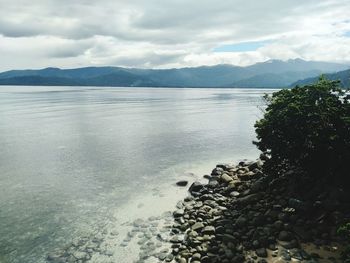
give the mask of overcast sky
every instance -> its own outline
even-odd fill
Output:
[[[207,65],[227,63],[243,66],[270,59],[284,59],[299,58],[310,60],[350,62],[350,0],[344,0],[214,0],[52,0],[0,0],[0,71],[11,69],[40,68],[49,66],[66,68],[86,66],[102,66],[106,65],[151,68],[162,68]]]

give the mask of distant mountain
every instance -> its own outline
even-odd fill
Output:
[[[327,79],[334,80],[340,80],[341,82],[342,87],[349,88],[350,88],[350,69],[344,71],[340,71],[332,74],[325,74],[325,76]],[[300,85],[298,86],[307,85],[315,82],[320,77],[314,77],[312,78],[307,78],[293,83],[289,86],[293,86]]]
[[[113,86],[140,87],[144,86],[163,87],[286,87],[298,80],[317,76],[323,73],[332,73],[350,68],[348,65],[325,62],[306,61],[299,59],[285,61],[277,60],[271,60],[244,67],[229,65],[225,64],[213,66],[205,66],[188,68],[158,69],[145,69],[114,67],[90,67],[71,69],[48,68],[37,70],[13,70],[0,73],[0,85],[37,85],[80,86]]]
[[[336,63],[325,62],[315,61],[307,61],[300,59],[291,59],[286,61],[278,60],[270,60],[252,65],[247,67],[246,68],[255,72],[258,71],[262,74],[269,73],[274,73],[297,72],[317,71],[324,72],[335,72],[349,68],[349,65],[340,64]]]
[[[303,71],[298,72],[298,71],[275,73],[268,73],[256,75],[250,78],[244,79],[236,82],[231,86],[240,87],[249,87],[253,88],[268,87],[272,88],[285,87],[287,86],[296,79],[303,79],[312,76],[316,76],[320,75],[322,71],[316,70],[308,71],[303,72]]]
[[[90,67],[88,68],[83,68],[63,70],[56,68],[48,68],[40,70],[24,70],[8,71],[0,74],[0,85],[36,85],[59,86],[126,86],[130,87],[137,86],[158,86],[155,82],[146,77],[134,74],[120,68],[114,67],[103,67],[99,68]]]

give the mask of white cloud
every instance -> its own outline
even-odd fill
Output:
[[[350,62],[349,38],[343,35],[350,30],[350,23],[347,10],[350,10],[350,2],[346,0],[305,1],[287,0],[266,0],[262,1],[246,0],[219,1],[207,0],[198,1],[190,0],[103,0],[99,1],[81,0],[0,0],[0,71],[15,68],[36,68],[49,66],[66,67],[74,67],[94,65],[110,65],[136,67],[157,67],[155,68],[207,65],[222,63],[230,63],[238,65],[246,65],[269,59],[286,59],[299,57],[313,60]],[[218,53],[212,51],[217,46],[250,41],[260,41],[272,38],[271,42],[255,51]]]

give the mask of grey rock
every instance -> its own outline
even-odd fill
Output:
[[[201,258],[201,262],[204,263],[211,263],[212,262],[210,258],[208,257],[210,256],[204,256]]]
[[[237,226],[242,227],[246,225],[247,221],[247,220],[244,215],[242,215],[238,218],[237,218],[236,222],[235,222]]]
[[[220,179],[222,182],[227,184],[231,182],[232,180],[233,182],[233,178],[228,175],[229,174],[223,173],[220,177]]]
[[[293,238],[292,234],[290,232],[286,231],[281,231],[279,234],[278,239],[281,241],[291,241]]]
[[[204,234],[208,234],[211,235],[215,233],[215,227],[213,226],[207,226],[203,228],[201,232]]]
[[[175,211],[174,210],[173,216],[176,218],[180,217],[184,215],[184,210],[183,209],[179,209]]]
[[[204,224],[200,222],[196,222],[192,227],[192,230],[197,231],[203,228],[204,228]]]
[[[183,241],[177,236],[173,236],[170,240],[171,243],[180,243]]]
[[[252,194],[236,199],[243,205],[245,205],[253,203],[259,201],[263,196],[263,194],[261,193],[254,193],[256,194]]]
[[[302,201],[294,198],[290,198],[288,202],[289,206],[295,209],[300,210],[305,210],[306,208],[306,204]]]
[[[188,182],[189,181],[183,180],[181,180],[177,182],[176,183],[177,186],[181,186],[182,187],[187,186]]]
[[[219,184],[217,180],[215,179],[211,179],[208,183],[208,187],[213,188],[215,188],[219,186]]]
[[[198,192],[202,190],[204,187],[202,183],[201,185],[201,183],[197,181],[193,183],[192,184],[189,189],[189,192],[192,193]]]
[[[256,162],[254,162],[248,165],[248,169],[251,171],[253,171],[255,169],[261,169],[261,168],[263,164],[260,160]]]
[[[251,185],[250,190],[251,193],[256,193],[262,190],[267,186],[266,179],[263,177],[257,180]]]
[[[258,248],[260,249],[256,249],[256,251],[255,251],[257,255],[257,256],[265,258],[266,256],[267,258],[267,252],[265,248]]]
[[[211,174],[212,176],[216,176],[221,175],[224,171],[221,167],[217,167],[213,169]]]
[[[195,260],[200,260],[201,259],[201,255],[198,253],[194,253],[192,256],[191,262],[193,262]]]
[[[237,191],[232,191],[230,194],[231,197],[237,197],[241,194]]]

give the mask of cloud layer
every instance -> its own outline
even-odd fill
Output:
[[[284,0],[266,0],[262,1],[246,0],[219,1],[207,0],[198,1],[190,0],[103,0],[99,1],[83,0],[0,0],[0,71],[15,68],[37,68],[51,66],[68,67],[113,65],[117,66],[162,68],[205,65],[224,63],[246,65],[269,59],[286,59],[298,57],[309,60],[350,62],[350,21],[347,10],[350,10],[350,0],[310,0],[306,1]],[[259,42],[266,44],[256,46],[256,50],[245,51],[244,45]],[[217,52],[224,48],[226,52]],[[236,48],[226,50],[231,46]]]

